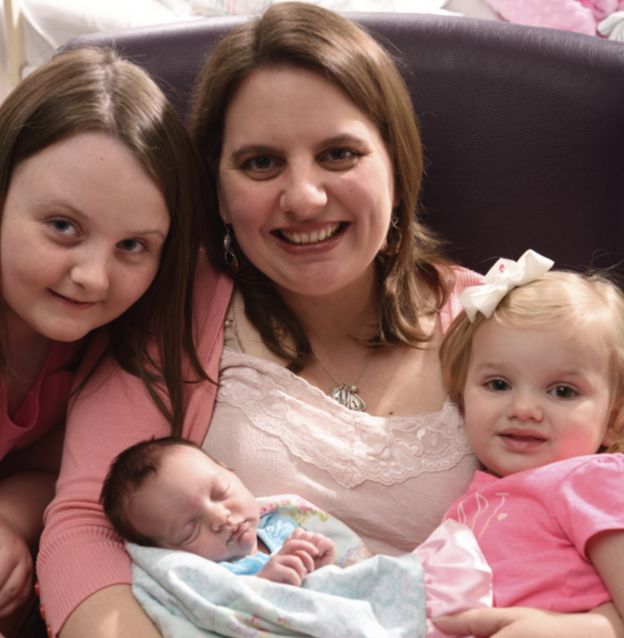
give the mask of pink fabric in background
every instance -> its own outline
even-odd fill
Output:
[[[520,2],[516,0],[486,0],[487,4],[493,9],[498,12],[503,19],[511,22],[533,26],[554,28],[573,31],[590,35],[596,35],[598,22],[617,10],[624,9],[624,0],[524,0]]]

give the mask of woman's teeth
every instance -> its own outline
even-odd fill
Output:
[[[282,236],[292,243],[299,244],[312,244],[320,242],[334,235],[340,227],[340,223],[332,223],[324,228],[312,231],[304,232],[281,231]]]

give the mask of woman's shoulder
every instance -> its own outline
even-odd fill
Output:
[[[458,265],[453,265],[447,269],[448,285],[448,294],[445,302],[441,308],[439,314],[443,332],[447,330],[453,320],[463,309],[459,298],[462,291],[467,287],[480,284],[483,280],[483,276],[471,270]]]

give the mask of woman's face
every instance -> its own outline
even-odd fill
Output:
[[[0,250],[1,285],[9,331],[25,331],[59,341],[73,341],[118,317],[143,295],[155,277],[170,223],[168,210],[160,190],[128,148],[119,141],[100,133],[87,133],[75,136],[48,147],[20,163],[15,170],[9,186],[1,223]]]
[[[374,274],[373,260],[385,241],[394,202],[394,177],[390,158],[377,128],[340,89],[317,73],[294,67],[256,70],[243,82],[231,102],[225,118],[223,148],[219,168],[220,212],[225,222],[231,224],[241,249],[252,263],[276,284],[282,294],[319,297],[370,286]]]

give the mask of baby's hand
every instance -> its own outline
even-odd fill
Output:
[[[277,582],[300,586],[306,575],[319,567],[335,562],[335,548],[333,542],[324,535],[310,532],[298,528],[291,535],[277,554],[272,557],[264,568],[259,572],[258,576]]]
[[[314,569],[335,563],[336,557],[336,551],[334,542],[328,537],[322,534],[309,532],[298,527],[289,538],[301,538],[313,544],[317,549],[317,553],[314,559]]]
[[[0,617],[5,617],[17,609],[28,597],[32,588],[33,570],[32,559],[30,551],[24,540],[10,527],[0,520]]]

